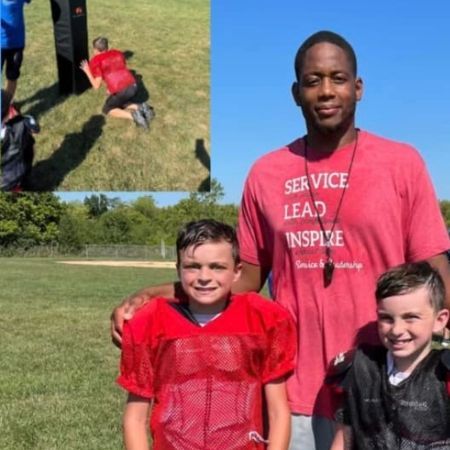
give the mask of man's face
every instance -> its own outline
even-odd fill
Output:
[[[178,273],[184,291],[189,298],[189,306],[193,312],[204,313],[218,313],[224,308],[229,296],[233,282],[240,276],[241,266],[235,264],[233,257],[231,244],[225,241],[217,242],[206,242],[196,246],[191,246],[181,251],[179,255]]]
[[[443,310],[436,312],[430,302],[429,293],[426,287],[421,287],[411,292],[386,298],[379,302],[377,307],[379,336],[384,346],[391,351],[397,370],[409,372],[427,355],[431,348],[432,334],[442,332],[448,320],[448,310]]]
[[[322,134],[333,133],[338,130],[345,130],[354,124],[354,118],[356,103],[362,96],[362,80],[354,76],[349,58],[343,49],[333,44],[327,43],[318,43],[307,50],[298,82],[294,83],[292,89],[293,95],[297,105],[301,107],[309,132],[312,128]]]

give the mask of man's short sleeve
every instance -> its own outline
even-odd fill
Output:
[[[266,354],[265,364],[262,379],[264,384],[275,380],[288,374],[294,369],[294,365],[296,350],[296,344],[297,338],[294,324],[288,313],[283,310],[277,319],[272,325],[268,331],[268,346]]]
[[[407,229],[407,244],[406,257],[407,261],[415,261],[429,258],[445,251],[450,247],[449,239],[438,201],[431,180],[424,163],[421,157],[417,154],[413,165],[414,171],[410,177],[410,200],[408,203],[409,213],[405,216],[408,218]]]
[[[240,248],[240,256],[243,261],[260,266],[267,267],[272,267],[272,262],[271,252],[268,247],[270,229],[265,226],[266,220],[262,211],[260,199],[258,199],[258,188],[255,181],[257,170],[253,167],[250,172],[245,183],[243,194],[239,211],[238,224],[237,231]]]
[[[120,363],[120,374],[117,379],[117,383],[130,393],[149,399],[153,397],[153,368],[151,362],[150,347],[150,343],[143,339],[146,333],[141,333],[136,329],[139,323],[133,322],[125,322],[123,333],[121,362]]]

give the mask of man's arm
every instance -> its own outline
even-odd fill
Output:
[[[147,431],[148,427],[148,420],[150,408],[150,400],[129,393],[123,417],[123,432],[124,442],[126,450],[149,450]]]
[[[334,439],[330,450],[351,450],[353,447],[353,438],[352,431],[350,427],[340,423],[338,423],[336,429]]]
[[[249,292],[251,291],[258,292],[261,290],[265,283],[269,273],[270,269],[261,266],[242,261],[242,270],[240,278],[232,285],[232,293]]]
[[[446,292],[445,307],[450,310],[450,266],[446,253],[441,254],[437,255],[428,259],[429,264],[438,271],[442,278],[444,283]]]
[[[269,428],[268,445],[267,450],[287,450],[289,446],[291,430],[291,416],[287,398],[285,378],[268,383],[264,387],[267,404],[269,423]]]
[[[102,82],[102,78],[100,77],[94,77],[90,69],[89,64],[87,60],[83,60],[80,64],[80,69],[85,73],[89,80],[93,88],[96,90],[100,87]]]

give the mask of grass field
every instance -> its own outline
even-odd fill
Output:
[[[105,35],[109,38],[111,47],[121,49],[128,56],[128,65],[142,81],[137,96],[137,101],[146,101],[148,96],[157,113],[149,133],[137,127],[130,121],[103,117],[100,111],[107,95],[103,86],[98,92],[91,89],[78,96],[60,97],[58,93],[56,59],[50,5],[49,1],[35,1],[25,7],[27,41],[16,100],[23,113],[31,114],[38,118],[42,131],[36,138],[36,155],[32,178],[32,190],[89,191],[192,191],[209,189],[210,146],[209,129],[209,83],[210,63],[209,2],[205,0],[162,0],[125,2],[118,0],[96,0],[87,4],[89,46],[94,36]]]
[[[53,259],[38,259],[0,258],[2,273],[0,280],[0,331],[1,353],[0,376],[0,450],[76,450],[122,449],[121,434],[121,413],[125,394],[115,383],[118,367],[119,351],[109,341],[109,313],[122,297],[145,285],[172,280],[175,275],[175,270],[57,265]]]

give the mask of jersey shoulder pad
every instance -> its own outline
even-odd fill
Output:
[[[344,353],[344,352],[339,353],[330,364],[328,369],[327,374],[325,381],[327,384],[331,384],[340,383],[345,377],[345,376],[352,366],[354,357],[356,352],[356,347]]]

